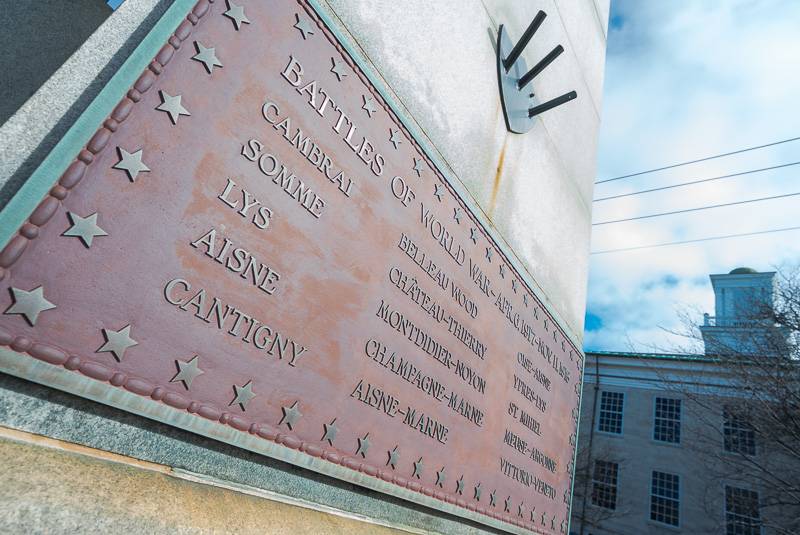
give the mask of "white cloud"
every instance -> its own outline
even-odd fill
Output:
[[[612,2],[598,176],[602,179],[800,135],[800,1],[650,2],[631,0]],[[662,330],[679,328],[677,311],[688,307],[713,313],[713,296],[707,274],[725,272],[742,265],[765,271],[784,263],[796,263],[800,253],[800,231],[593,256],[590,272],[588,310],[602,319],[602,328],[586,332],[586,348],[614,350],[646,349],[652,345],[666,348],[681,342]],[[800,225],[800,197],[594,227],[593,251]],[[800,165],[793,167],[594,204],[594,221],[601,221],[800,191]],[[595,197],[617,194],[800,160],[800,141],[597,186]]]

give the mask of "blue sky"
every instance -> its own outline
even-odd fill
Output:
[[[598,164],[598,180],[800,135],[800,2],[793,0],[658,1],[612,0]],[[749,266],[761,271],[797,264],[800,257],[800,231],[753,237],[591,256],[586,325],[585,348],[596,350],[671,350],[686,342],[667,331],[681,328],[680,313],[688,312],[698,321],[705,310],[713,315],[713,295],[707,274],[726,273],[737,266]],[[591,249],[600,250],[800,225],[800,196],[714,210],[594,227]],[[593,220],[600,221],[800,191],[800,166],[593,204]],[[595,198],[800,160],[800,140],[771,148],[595,186]]]

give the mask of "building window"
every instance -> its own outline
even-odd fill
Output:
[[[746,489],[727,486],[725,488],[725,503],[726,535],[760,535],[761,531],[761,524],[759,506],[759,496],[757,492]]]
[[[601,398],[598,431],[618,434],[622,434],[624,396],[624,393],[602,391]]]
[[[652,472],[651,495],[651,505],[650,518],[655,521],[674,526],[679,526],[679,502],[680,498],[679,477],[678,475],[654,471]]]
[[[593,473],[591,501],[594,505],[612,510],[616,510],[617,492],[618,463],[599,460],[595,460]]]
[[[753,428],[745,418],[734,413],[733,411],[726,407],[723,411],[724,421],[723,427],[724,445],[724,450],[727,452],[738,453],[748,455],[755,455],[756,451],[755,438],[755,432]]]
[[[656,398],[655,403],[654,434],[654,439],[658,441],[673,443],[680,443],[681,419],[681,400],[669,398]]]

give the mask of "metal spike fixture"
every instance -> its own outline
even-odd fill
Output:
[[[559,44],[532,68],[528,70],[525,59],[520,56],[545,19],[546,13],[540,10],[516,44],[512,46],[512,41],[505,29],[504,25],[499,26],[497,42],[497,68],[502,106],[508,131],[516,133],[524,133],[531,129],[534,123],[534,118],[538,115],[577,98],[577,93],[572,91],[543,103],[538,102],[534,92],[527,87],[530,82],[545,70],[565,49]]]

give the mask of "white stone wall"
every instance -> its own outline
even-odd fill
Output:
[[[360,0],[324,0],[342,23],[455,174],[459,178],[525,266],[577,342],[581,343],[585,306],[592,199],[601,105],[609,0]],[[540,116],[531,132],[521,135],[506,132],[497,83],[495,47],[498,26],[503,23],[516,40],[541,8],[548,16],[523,55],[531,67],[559,43],[566,51],[531,83],[535,92],[544,101],[575,89],[579,98]]]

